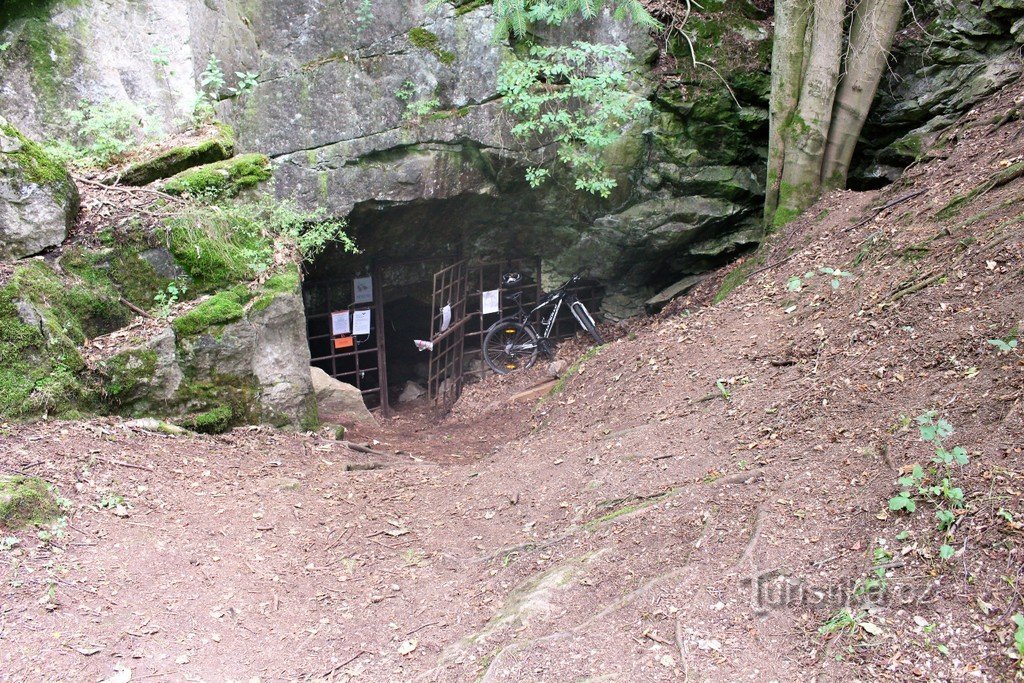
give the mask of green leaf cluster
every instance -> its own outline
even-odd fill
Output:
[[[518,39],[526,38],[531,24],[540,23],[551,25],[559,25],[570,18],[579,16],[585,19],[593,19],[607,6],[612,8],[614,17],[621,21],[630,21],[640,26],[656,29],[661,26],[646,9],[640,0],[545,0],[494,0],[493,11],[496,20],[495,37],[500,41],[511,35]]]
[[[887,505],[891,511],[916,512],[918,501],[926,501],[934,507],[939,531],[943,533],[946,542],[939,548],[939,556],[946,561],[956,553],[952,545],[952,529],[957,517],[957,512],[965,507],[965,498],[963,490],[953,484],[952,466],[961,467],[969,462],[968,454],[963,447],[945,448],[944,441],[954,433],[953,426],[934,411],[928,411],[915,418],[922,440],[933,445],[935,454],[932,459],[934,466],[927,470],[919,464],[914,464],[908,474],[899,478],[897,482],[901,492],[890,499]]]
[[[626,46],[575,41],[569,46],[530,46],[527,56],[503,62],[498,75],[498,92],[504,97],[504,106],[518,121],[512,129],[513,134],[524,140],[557,143],[557,159],[566,166],[575,178],[576,188],[607,198],[617,183],[607,170],[601,153],[621,137],[623,127],[646,118],[652,110],[651,104],[633,92],[622,66],[631,56]],[[542,169],[528,169],[527,180],[535,186],[543,182],[550,174]]]

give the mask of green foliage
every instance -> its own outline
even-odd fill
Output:
[[[496,21],[495,34],[496,40],[505,40],[510,34],[518,39],[526,38],[530,24],[539,23],[551,25],[560,25],[569,18],[580,16],[586,19],[593,19],[607,6],[612,7],[614,17],[618,20],[628,20],[643,27],[660,29],[660,25],[650,14],[639,0],[549,0],[493,0],[493,11]]]
[[[1015,332],[1005,339],[989,339],[988,343],[994,346],[1002,353],[1009,353],[1016,350],[1018,347],[1019,343]]]
[[[965,507],[965,496],[963,490],[953,484],[953,466],[960,467],[969,463],[968,454],[963,447],[946,448],[944,441],[954,433],[953,427],[948,421],[938,416],[937,411],[928,411],[915,418],[921,439],[934,447],[933,466],[927,470],[919,464],[914,464],[909,473],[897,479],[901,492],[890,499],[888,505],[891,511],[904,511],[909,514],[916,512],[918,500],[927,502],[934,508],[938,531],[944,534],[946,541],[939,549],[939,556],[946,561],[956,552],[949,542],[953,540],[951,530],[957,518],[957,511]]]
[[[237,79],[236,85],[228,89],[233,97],[241,96],[249,93],[253,91],[258,83],[259,72],[234,72]]]
[[[271,266],[275,243],[294,246],[304,258],[311,259],[330,245],[336,245],[351,253],[357,252],[355,245],[345,232],[347,225],[344,219],[330,217],[323,208],[305,212],[293,203],[264,196],[251,201],[193,206],[185,213],[167,220],[171,235],[171,249],[177,261],[193,281],[193,291],[200,293],[221,290],[235,283],[252,281]]]
[[[629,59],[629,50],[623,45],[607,45],[576,41],[570,46],[531,46],[526,57],[504,61],[500,68],[498,78],[498,91],[504,98],[504,106],[518,121],[511,131],[523,140],[542,139],[557,143],[557,158],[574,174],[576,188],[607,198],[617,183],[607,172],[602,153],[621,137],[621,128],[646,118],[651,112],[651,104],[631,91],[629,81],[620,66]],[[527,177],[532,186],[542,183],[548,174],[533,170]]]
[[[210,55],[206,67],[200,76],[200,85],[193,107],[193,118],[197,123],[212,120],[215,114],[214,105],[220,98],[220,94],[225,85],[224,73],[220,65],[219,59],[214,55]]]
[[[233,290],[229,290],[217,294],[204,301],[187,313],[175,319],[172,325],[179,337],[188,337],[207,332],[212,328],[221,326],[240,319],[244,316],[245,311],[242,305],[247,298],[240,296]]]
[[[418,97],[418,88],[412,81],[406,80],[399,90],[395,91],[395,97],[405,103],[405,110],[403,114],[403,121],[417,123],[436,112],[440,107],[440,100],[435,97]]]
[[[368,27],[374,18],[373,7],[373,0],[360,0],[360,3],[356,10],[356,30],[357,36],[360,36]]]
[[[252,187],[271,178],[272,174],[269,158],[265,155],[257,153],[250,153],[227,159],[184,171],[176,175],[167,182],[163,190],[169,194],[180,195],[186,194],[199,199],[208,201],[222,197],[233,197],[244,189]]]
[[[847,272],[829,267],[820,267],[817,272],[831,278],[830,284],[833,289],[838,289],[841,285],[841,278],[848,278],[852,277],[852,273]],[[786,286],[786,290],[792,292],[800,292],[805,286],[807,281],[813,278],[817,274],[813,270],[805,273],[801,276],[793,276],[788,279]]]
[[[1024,615],[1018,613],[1013,615],[1012,621],[1016,628],[1013,637],[1013,642],[1014,654],[1016,655],[1019,666],[1024,667]]]
[[[110,100],[103,100],[96,102],[81,101],[79,109],[68,112],[67,118],[76,131],[75,142],[59,141],[48,147],[48,151],[61,160],[83,167],[104,168],[117,161],[127,152],[135,147],[141,139],[158,137],[162,132],[142,108],[130,102]]]
[[[183,284],[180,287],[176,282],[172,281],[167,286],[165,290],[159,292],[154,296],[154,300],[157,306],[156,311],[156,316],[165,319],[170,317],[171,311],[178,301],[180,296],[187,292],[187,286]]]

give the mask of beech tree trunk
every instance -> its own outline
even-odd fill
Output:
[[[770,102],[769,107],[769,154],[766,186],[765,223],[770,225],[777,208],[783,168],[785,142],[783,131],[789,116],[797,109],[804,71],[805,54],[804,49],[806,33],[813,6],[813,0],[775,0],[775,26],[774,47],[772,53]]]
[[[904,8],[904,0],[861,0],[851,26],[846,69],[837,94],[821,177],[824,189],[836,189],[845,187],[852,156],[887,63],[888,57]]]
[[[769,129],[769,151],[765,213],[765,225],[778,227],[792,220],[817,199],[822,188],[844,187],[854,148],[875,95],[902,12],[904,0],[861,0],[854,8],[849,38],[846,34],[846,0],[776,0]],[[845,49],[847,53],[844,76],[840,84]]]

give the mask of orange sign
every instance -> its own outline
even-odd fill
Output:
[[[342,349],[351,348],[354,346],[353,337],[348,335],[343,336],[339,336],[334,339],[334,345],[335,349]]]

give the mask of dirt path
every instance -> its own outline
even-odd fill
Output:
[[[1024,611],[1020,592],[1024,359],[1020,350],[1001,352],[989,339],[1010,339],[1024,324],[1023,180],[993,187],[953,216],[942,208],[1021,159],[1020,121],[994,131],[984,122],[1008,107],[1018,88],[962,120],[958,144],[883,194],[836,193],[779,237],[763,271],[719,306],[698,308],[715,290],[710,281],[664,316],[642,323],[583,363],[556,395],[533,405],[509,405],[510,379],[472,386],[454,415],[434,428],[412,414],[361,434],[389,456],[359,455],[330,440],[245,428],[221,437],[171,437],[130,430],[117,420],[2,427],[3,470],[44,476],[71,502],[67,532],[48,543],[24,533],[14,548],[0,551],[0,680],[161,680],[566,681],[757,680],[1002,680],[1014,674],[1012,615]],[[933,452],[919,437],[912,418],[933,409],[957,429],[947,445],[963,445],[971,462],[943,471],[965,495],[947,533],[936,529],[934,503],[922,497],[913,516],[887,506],[913,462],[929,465]],[[877,207],[919,189],[928,190],[869,219]],[[115,496],[129,509],[105,508]]]

